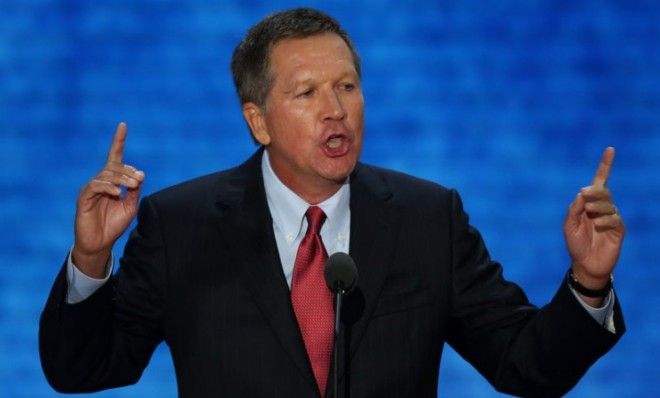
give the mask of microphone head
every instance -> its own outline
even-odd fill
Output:
[[[327,259],[324,271],[325,280],[329,289],[334,292],[342,292],[346,294],[350,293],[355,287],[357,285],[358,273],[357,268],[353,260],[348,254],[341,252],[336,252]]]

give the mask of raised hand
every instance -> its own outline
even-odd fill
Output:
[[[114,243],[125,230],[136,215],[141,186],[144,179],[144,173],[129,165],[123,164],[123,155],[127,133],[126,124],[122,122],[117,127],[105,166],[96,176],[83,187],[78,196],[75,223],[75,241],[72,253],[73,261],[82,272],[91,277],[100,278],[105,275],[105,266],[110,255]],[[125,187],[126,191],[123,196],[121,187]]]
[[[591,289],[598,289],[604,287],[607,283],[619,257],[625,232],[624,224],[612,199],[611,194],[606,186],[614,157],[614,148],[608,147],[604,152],[591,186],[582,188],[569,209],[564,225],[564,233],[569,252],[572,259],[572,269],[575,276],[582,285]]]

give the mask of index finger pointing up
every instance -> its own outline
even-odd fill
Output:
[[[116,129],[111,147],[108,154],[108,163],[123,163],[123,155],[127,133],[127,127],[124,122],[120,122]]]
[[[611,167],[613,162],[615,151],[613,147],[607,147],[604,152],[593,180],[592,186],[606,186],[609,176]]]

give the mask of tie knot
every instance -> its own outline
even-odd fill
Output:
[[[308,208],[308,209],[305,215],[307,219],[308,223],[308,233],[320,234],[321,228],[326,218],[326,216],[322,209],[316,206],[312,206]]]

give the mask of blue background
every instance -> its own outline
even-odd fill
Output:
[[[570,397],[660,396],[657,362],[660,350],[658,237],[660,233],[660,2],[653,1],[514,1],[358,2],[341,0],[330,2],[306,2],[336,15],[353,38],[363,58],[367,125],[363,160],[404,171],[460,189],[473,224],[482,231],[492,255],[504,264],[507,277],[522,284],[534,303],[543,304],[551,298],[569,264],[560,227],[567,208],[580,186],[589,185],[604,146],[613,145],[618,151],[609,184],[629,230],[615,280],[629,330],[620,343],[591,369]],[[177,182],[237,164],[254,152],[235,97],[228,67],[231,51],[249,27],[271,11],[301,4],[259,1],[228,1],[120,0],[108,1],[2,0],[0,7],[0,317],[0,397],[56,397],[41,374],[37,350],[38,317],[53,280],[72,241],[72,227],[77,191],[103,164],[116,123],[124,119],[130,128],[125,160],[147,171],[146,194]],[[440,392],[443,397],[489,397],[498,396],[470,366],[448,348],[441,367]],[[161,345],[138,385],[102,393],[98,397],[176,396],[176,386],[167,348]]]

